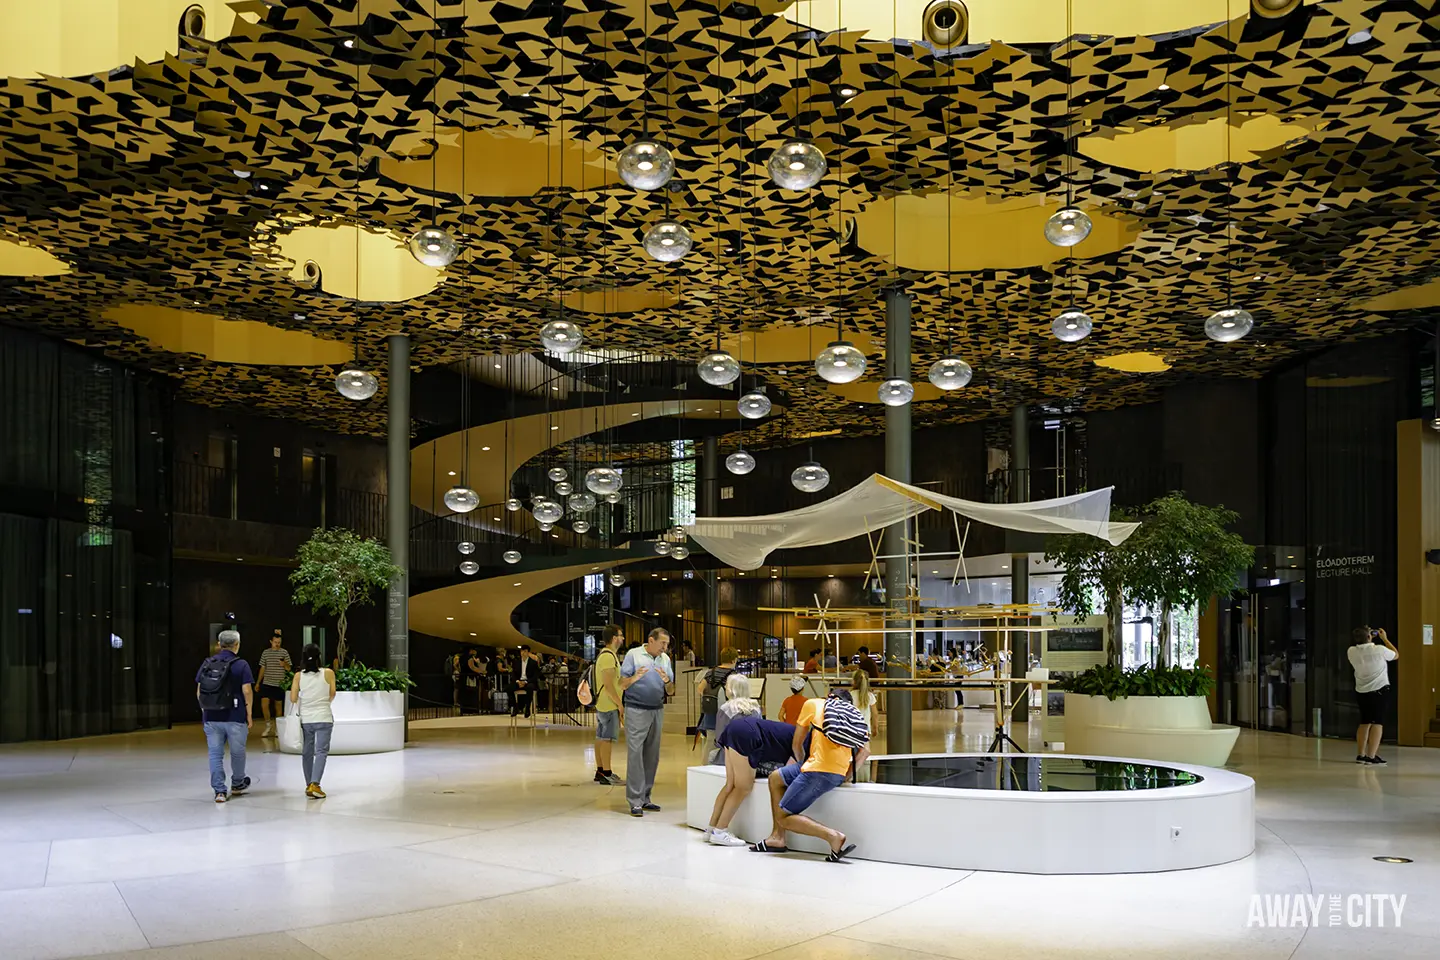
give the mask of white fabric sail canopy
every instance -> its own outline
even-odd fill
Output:
[[[858,485],[826,501],[784,513],[751,517],[699,518],[685,529],[706,551],[739,570],[760,568],[771,551],[822,545],[865,535],[932,509],[942,509],[1001,528],[1038,533],[1086,533],[1118,545],[1132,533],[1138,524],[1110,522],[1110,497],[1113,487],[1049,500],[1010,504],[982,503],[944,496],[875,474]]]

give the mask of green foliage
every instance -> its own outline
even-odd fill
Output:
[[[1234,591],[1237,576],[1253,563],[1254,549],[1226,528],[1239,518],[1235,511],[1192,503],[1176,492],[1154,500],[1145,509],[1141,526],[1123,546],[1135,557],[1125,586],[1130,601],[1157,608],[1188,607],[1207,602],[1213,596]]]
[[[414,680],[405,675],[386,670],[370,668],[358,662],[343,667],[336,672],[336,691],[358,692],[401,691],[415,686]]]
[[[1132,696],[1207,696],[1214,688],[1215,680],[1208,667],[1154,667],[1145,665],[1133,670],[1126,671],[1109,664],[1093,667],[1056,685],[1063,691],[1094,696],[1104,696],[1111,700]]]
[[[296,557],[298,567],[288,578],[294,587],[292,601],[317,613],[334,615],[337,619],[337,651],[343,664],[345,658],[347,613],[352,605],[373,602],[375,591],[385,587],[403,571],[393,563],[388,547],[374,539],[361,537],[348,529],[336,527],[316,530],[300,548]]]

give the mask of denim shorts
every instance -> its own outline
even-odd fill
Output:
[[[609,741],[618,741],[619,725],[619,710],[610,711],[596,711],[596,740]]]
[[[787,788],[779,804],[781,810],[788,814],[800,814],[824,794],[845,782],[845,775],[821,772],[803,772],[798,763],[793,762],[778,771]]]

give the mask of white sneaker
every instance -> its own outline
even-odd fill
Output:
[[[714,845],[733,847],[740,846],[748,846],[747,842],[740,838],[731,835],[728,830],[720,829],[715,829],[707,838],[707,842]]]

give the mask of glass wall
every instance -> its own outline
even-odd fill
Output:
[[[0,741],[63,738],[165,726],[169,720],[169,610],[170,538],[166,486],[169,391],[163,380],[140,374],[71,347],[21,331],[0,327],[0,602]]]

